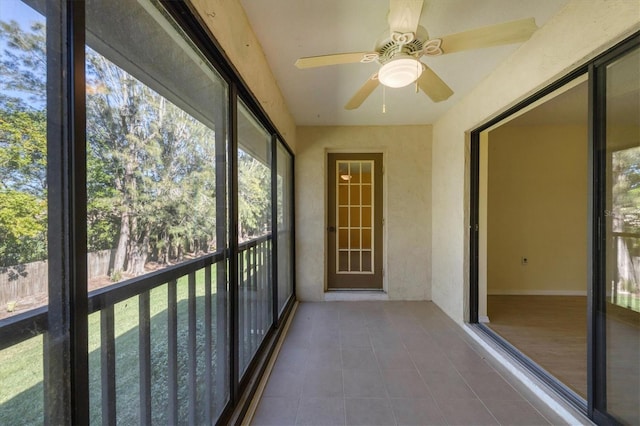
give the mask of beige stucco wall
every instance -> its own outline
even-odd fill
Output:
[[[266,59],[260,43],[250,25],[246,14],[239,1],[221,0],[191,0],[192,5],[210,30],[225,53],[259,102],[291,149],[295,152],[296,146],[296,126]]]
[[[430,250],[431,230],[431,126],[369,126],[365,127],[298,127],[295,179],[296,183],[296,226],[297,296],[300,301],[323,301],[325,296],[326,240],[326,158],[328,152],[383,152],[384,172],[385,262],[385,284],[389,300],[431,300],[430,278],[431,274]]]
[[[587,295],[587,160],[588,135],[586,126],[563,126],[504,126],[489,132],[488,155],[488,248],[487,293],[497,294]],[[529,262],[525,265],[520,260],[525,256]]]
[[[461,322],[468,316],[469,260],[469,230],[468,226],[469,204],[469,157],[468,132],[533,93],[549,84],[633,33],[640,28],[640,3],[636,0],[573,0],[486,79],[438,120],[433,126],[432,175],[432,300],[455,320]]]

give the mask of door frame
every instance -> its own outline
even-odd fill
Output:
[[[353,292],[364,293],[368,291],[388,294],[387,253],[388,241],[388,237],[386,221],[387,215],[387,175],[386,171],[387,155],[387,149],[382,147],[373,147],[369,148],[357,147],[352,148],[325,148],[323,155],[323,178],[324,198],[323,202],[324,208],[323,233],[324,237],[323,242],[323,293],[338,292],[350,292],[351,290],[328,289],[328,249],[329,239],[326,230],[328,226],[329,217],[328,158],[329,154],[381,154],[383,167],[381,185],[382,183],[382,201],[380,206],[383,219],[382,234],[382,260],[381,262],[383,271],[382,280],[382,290],[353,290]]]

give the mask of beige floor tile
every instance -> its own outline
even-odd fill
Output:
[[[295,424],[348,425],[419,425],[548,424],[563,424],[562,419],[493,360],[435,305],[429,302],[340,302],[336,303],[301,303],[291,325],[292,333],[287,336],[274,367],[253,420],[256,425],[268,424],[285,426]]]
[[[481,401],[476,399],[467,400],[462,399],[437,400],[438,405],[442,411],[447,424],[451,425],[464,426],[468,425],[472,426],[499,425],[498,421],[489,411]]]
[[[374,426],[378,425],[383,426],[395,425],[396,424],[392,408],[388,399],[378,398],[345,398],[346,418],[346,424],[352,426]]]
[[[336,426],[345,424],[345,411],[343,398],[302,398],[299,403],[296,421],[297,425]]]
[[[390,399],[397,423],[400,426],[444,425],[445,421],[443,416],[439,408],[435,402],[430,396],[426,398],[394,398]]]

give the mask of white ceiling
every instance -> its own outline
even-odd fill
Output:
[[[415,93],[415,85],[397,89],[385,88],[386,113],[382,114],[383,88],[379,86],[358,110],[344,110],[344,105],[378,68],[378,63],[357,63],[302,70],[295,68],[294,63],[298,57],[371,50],[379,36],[388,30],[387,17],[389,0],[240,0],[261,44],[274,75],[297,125],[383,125],[430,124],[471,90],[506,58],[517,49],[519,45],[501,46],[423,59],[456,93],[446,101],[434,104],[423,92]],[[512,20],[534,17],[538,26],[542,26],[569,1],[567,0],[425,0],[420,23],[428,30],[431,38]]]

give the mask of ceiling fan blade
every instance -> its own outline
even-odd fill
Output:
[[[352,110],[358,108],[374,90],[378,87],[379,83],[378,77],[377,73],[369,78],[365,83],[345,105],[345,109]]]
[[[538,29],[533,18],[525,19],[484,27],[445,36],[440,38],[442,41],[441,46],[443,53],[450,53],[473,49],[523,42],[530,38],[533,33]]]
[[[391,32],[408,33],[415,33],[417,29],[420,18],[423,5],[423,0],[390,0],[390,9],[388,17],[388,21]]]
[[[326,66],[340,64],[361,62],[371,62],[377,58],[378,54],[375,52],[355,52],[351,53],[346,53],[317,56],[300,58],[295,62],[295,66],[300,69]]]
[[[446,100],[454,93],[450,87],[432,70],[423,64],[424,69],[418,80],[418,85],[421,90],[435,102],[440,102]]]

